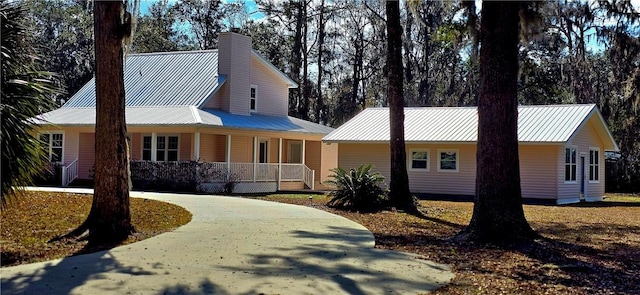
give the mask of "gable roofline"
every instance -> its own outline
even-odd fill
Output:
[[[518,107],[518,143],[523,144],[565,144],[590,121],[593,126],[606,151],[614,151],[618,148],[606,124],[596,106],[592,104],[574,104],[570,105],[522,105]],[[412,143],[473,143],[477,142],[477,128],[478,119],[476,107],[410,107],[405,109],[405,141]],[[389,142],[389,125],[388,108],[369,108],[364,110],[322,139],[325,143],[370,142]],[[598,113],[598,119],[588,120]]]
[[[217,86],[213,89],[211,91],[202,102],[197,105],[195,106],[200,109],[204,108],[207,104],[214,96],[223,85],[225,84],[227,76],[226,74],[219,74],[218,77],[218,82]]]
[[[277,68],[270,62],[260,55],[257,51],[252,49],[252,56],[253,56],[257,57],[259,61],[263,63],[272,73],[277,75],[278,76],[287,84],[288,88],[298,88],[298,84],[281,71]]]
[[[572,142],[579,132],[581,130],[586,126],[591,118],[595,115],[598,119],[599,125],[595,126],[596,132],[600,138],[603,142],[606,151],[612,151],[616,152],[620,150],[612,135],[602,115],[595,104],[590,104],[592,108],[588,115],[584,117],[584,118],[578,127],[574,131],[572,135],[567,139],[567,142]],[[609,142],[610,144],[606,144]]]

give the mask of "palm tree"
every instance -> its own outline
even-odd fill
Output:
[[[39,70],[38,58],[28,40],[29,35],[22,21],[26,13],[21,1],[17,2],[2,0],[0,4],[1,46],[2,70],[1,74],[2,88],[0,108],[1,112],[1,133],[0,138],[2,147],[1,184],[2,193],[0,206],[4,207],[9,199],[16,195],[16,189],[31,184],[35,176],[42,172],[48,160],[39,141],[34,135],[37,131],[35,126],[29,119],[49,110],[53,107],[52,96],[60,92],[60,88],[54,85],[53,74]]]

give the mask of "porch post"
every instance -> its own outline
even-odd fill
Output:
[[[279,138],[278,145],[278,170],[277,185],[277,189],[279,192],[281,185],[281,174],[282,168],[282,145],[283,141],[282,138]]]
[[[195,161],[199,161],[200,157],[200,132],[195,132],[194,135],[194,139],[193,156],[193,160]]]
[[[156,132],[152,132],[151,139],[151,161],[155,162],[156,160],[157,162],[157,134]]]
[[[253,181],[256,182],[257,178],[256,179],[257,169],[257,157],[258,139],[255,135],[253,138]]]
[[[225,156],[227,175],[227,180],[229,180],[230,176],[231,168],[230,163],[231,165],[231,134],[228,134],[226,137],[226,147]]]
[[[304,166],[305,165],[305,161],[306,145],[306,140],[303,139],[302,141],[302,145],[301,150],[302,148],[301,155],[301,162]]]

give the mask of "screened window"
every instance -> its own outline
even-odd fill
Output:
[[[424,170],[428,171],[429,169],[429,154],[428,150],[412,150],[410,154],[411,158],[410,167],[412,169],[420,170]]]
[[[577,164],[576,153],[576,148],[572,147],[569,147],[565,148],[565,181],[569,182],[574,181],[576,181]]]
[[[179,140],[178,136],[156,136],[156,161],[178,161],[178,150]],[[143,136],[143,160],[151,160],[152,148],[152,136]]]
[[[257,111],[257,86],[253,85],[252,84],[250,91],[250,111]]]
[[[439,154],[438,161],[438,171],[454,172],[458,171],[459,164],[458,161],[458,150],[439,150],[438,153]]]
[[[59,163],[63,161],[63,133],[44,133],[40,135],[40,141],[45,151],[45,154],[50,162]]]
[[[590,148],[589,159],[589,181],[598,182],[599,180],[599,149],[596,149],[592,148],[591,150]]]

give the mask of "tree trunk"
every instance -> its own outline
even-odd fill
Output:
[[[95,139],[95,174],[94,197],[90,213],[85,224],[89,227],[90,239],[95,240],[118,241],[123,240],[134,231],[131,221],[129,202],[129,185],[128,178],[129,172],[128,149],[126,139],[125,104],[125,93],[123,77],[123,51],[122,42],[125,35],[130,33],[127,25],[123,24],[124,6],[121,1],[95,1],[94,6],[94,23],[96,50],[96,116]]]
[[[387,49],[388,85],[388,91],[390,115],[390,142],[391,160],[390,199],[392,203],[396,208],[413,212],[417,211],[409,190],[409,182],[407,173],[404,128],[403,74],[403,68],[401,51],[402,49],[402,28],[400,24],[399,1],[386,1],[387,25]]]
[[[325,5],[324,0],[321,0],[319,10],[318,35],[318,51],[317,62],[318,66],[317,81],[317,91],[318,95],[316,103],[315,114],[315,122],[321,124],[326,124],[326,118],[323,94],[322,90],[323,86],[322,84],[323,80],[323,55],[324,51],[325,31]]]
[[[477,157],[476,192],[472,219],[468,227],[460,233],[460,237],[472,241],[498,243],[530,239],[536,235],[526,221],[522,207],[517,134],[517,95],[519,2],[496,2],[484,1],[482,10],[480,64],[480,91],[478,107],[478,134]]]

